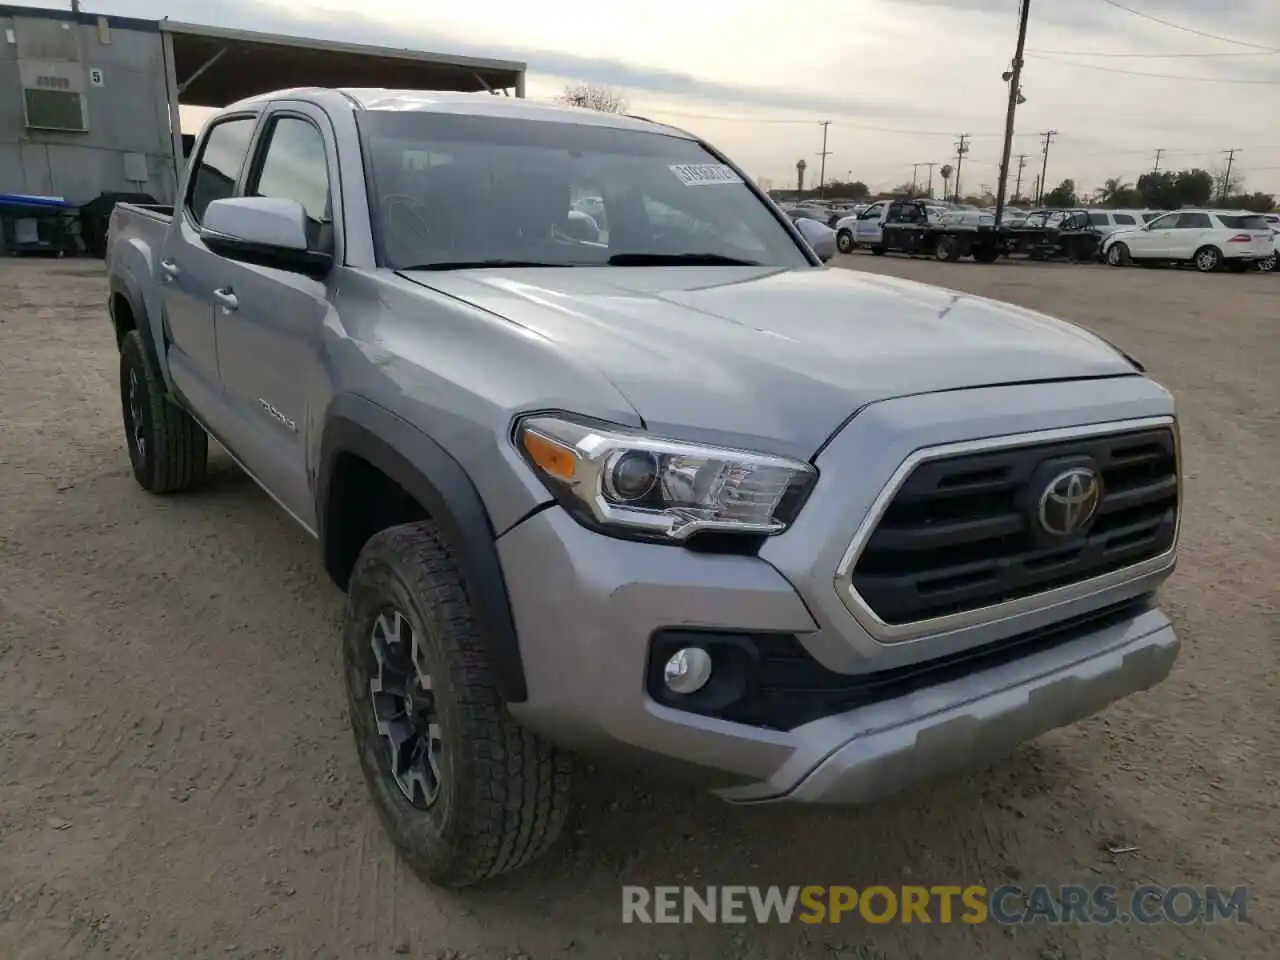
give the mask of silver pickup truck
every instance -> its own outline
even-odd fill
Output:
[[[374,801],[396,847],[430,882],[461,887],[516,867],[548,848],[565,820],[572,750],[693,777],[730,802],[864,802],[942,773],[983,763],[1165,678],[1180,644],[1152,596],[1174,568],[1180,511],[1178,431],[1172,398],[1120,350],[1077,327],[1017,307],[919,284],[835,268],[733,163],[697,137],[653,122],[484,95],[300,89],[238,102],[210,120],[195,147],[176,209],[117,206],[109,233],[110,313],[118,342],[125,442],[138,484],[157,495],[200,485],[210,436],[319,542],[327,572],[348,597],[342,646],[355,746]]]

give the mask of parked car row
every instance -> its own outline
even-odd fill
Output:
[[[1064,258],[1076,262],[1102,260],[1113,265],[1189,265],[1204,273],[1222,269],[1274,271],[1280,246],[1280,215],[1225,210],[1187,209],[1172,212],[1152,210],[1044,209],[1006,215],[997,229],[993,212],[931,201],[882,200],[835,220],[834,226],[837,249],[846,254],[865,248],[879,255],[891,250],[916,254],[933,253],[943,259],[955,259],[955,246],[935,241],[950,229],[990,234],[1000,256],[1027,256],[1034,259]],[[890,244],[884,239],[886,221],[905,222],[917,233],[929,233],[929,243]],[[799,204],[793,216],[809,216]]]

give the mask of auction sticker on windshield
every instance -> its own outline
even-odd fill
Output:
[[[669,167],[676,176],[687,186],[722,184],[738,184],[743,183],[742,178],[736,174],[732,168],[724,164],[674,164]]]

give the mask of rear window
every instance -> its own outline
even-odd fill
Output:
[[[1260,215],[1247,215],[1218,215],[1218,218],[1224,226],[1230,229],[1255,230],[1267,230],[1272,229],[1266,218]]]
[[[1135,225],[1136,222],[1133,216],[1126,214],[1113,214],[1115,224],[1120,225]]]

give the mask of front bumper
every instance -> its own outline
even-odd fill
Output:
[[[904,398],[867,408],[830,442],[817,461],[822,478],[796,524],[754,556],[709,555],[675,547],[613,539],[584,529],[559,507],[546,508],[503,535],[497,542],[513,607],[529,695],[510,709],[517,719],[562,745],[699,780],[729,801],[863,802],[939,774],[989,761],[1033,736],[1077,720],[1165,678],[1176,658],[1180,643],[1162,612],[1124,604],[1151,593],[1172,570],[1172,562],[1134,577],[991,620],[960,625],[939,634],[887,641],[868,632],[842,601],[833,578],[841,558],[880,491],[913,450],[946,442],[1170,414],[1167,393],[1136,376],[1078,384],[1043,384]],[[1000,644],[1076,619],[1086,625],[1055,642],[1003,660],[981,661],[968,671],[785,729],[730,721],[663,705],[645,692],[651,640],[658,631],[681,629],[793,635],[821,668],[843,676],[883,674]],[[1090,615],[1120,605],[1121,615],[1094,621]]]

